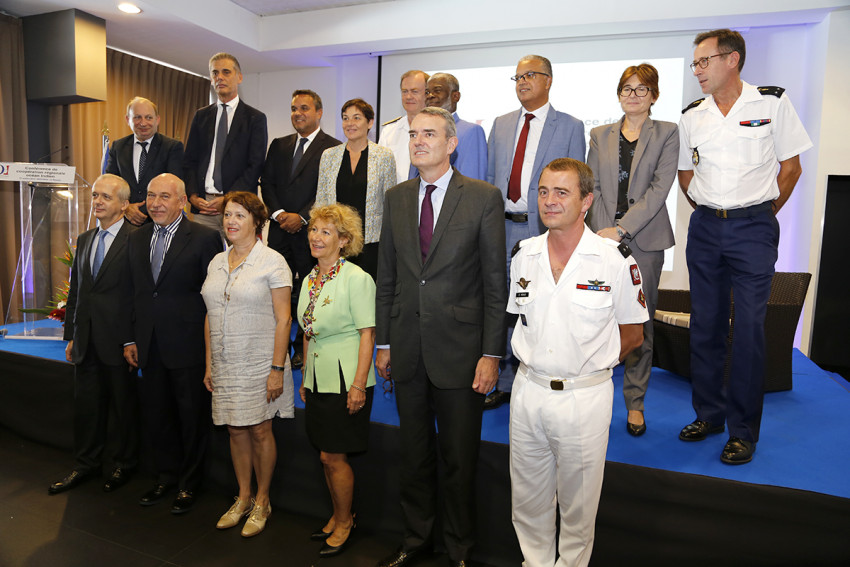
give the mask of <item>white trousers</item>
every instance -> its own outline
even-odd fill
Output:
[[[591,555],[595,530],[595,522],[601,491],[613,401],[613,384],[611,380],[590,387],[570,390],[554,391],[531,381],[521,372],[517,372],[510,407],[510,466],[512,493],[512,520],[524,558],[524,567],[574,567],[587,566]],[[560,540],[556,542],[556,505],[560,510]],[[559,556],[556,563],[556,543]]]

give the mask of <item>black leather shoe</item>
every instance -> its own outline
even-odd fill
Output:
[[[399,548],[397,551],[381,560],[377,565],[377,567],[402,567],[412,565],[414,562],[425,554],[425,549],[421,547],[419,548],[405,551],[403,548]]]
[[[330,536],[332,532],[324,532],[322,527],[310,534],[310,539],[314,541],[324,541]]]
[[[752,460],[755,449],[755,443],[735,437],[730,437],[721,454],[720,458],[722,462],[733,465],[749,463]]]
[[[142,495],[138,503],[143,506],[151,506],[157,504],[163,500],[171,489],[173,485],[161,484],[155,484],[152,489]]]
[[[171,513],[176,515],[183,514],[191,510],[195,501],[195,498],[193,492],[185,490],[180,490],[176,498],[173,502]]]
[[[291,369],[296,370],[302,368],[303,362],[303,353],[296,349],[297,352],[291,357]]]
[[[105,492],[110,492],[122,486],[127,483],[132,475],[131,471],[118,467],[113,470],[111,474],[104,484],[103,488]]]
[[[690,424],[689,424],[682,429],[679,435],[679,439],[685,441],[700,441],[706,438],[710,434],[722,433],[726,427],[724,425],[714,426],[705,421],[700,420],[696,420]]]
[[[494,409],[510,401],[511,392],[504,392],[497,389],[486,396],[484,403],[484,410]]]
[[[635,437],[639,437],[645,433],[647,428],[645,423],[638,425],[627,422],[627,432],[631,435]]]
[[[326,540],[321,547],[319,553],[319,557],[332,557],[341,554],[350,540],[354,530],[357,527],[352,516],[352,522],[348,537],[343,543],[338,546],[332,546]]]
[[[74,470],[61,480],[50,485],[48,491],[50,495],[58,494],[74,488],[87,480],[92,476],[91,473],[82,473]]]

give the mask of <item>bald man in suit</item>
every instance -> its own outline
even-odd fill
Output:
[[[417,114],[410,127],[410,157],[420,176],[393,187],[386,193],[379,256],[376,307],[377,342],[379,346],[376,363],[380,375],[395,382],[403,450],[401,462],[401,497],[405,528],[403,542],[399,550],[379,563],[379,567],[401,567],[427,552],[432,541],[437,499],[437,438],[434,423],[439,427],[439,451],[445,463],[443,537],[451,566],[465,566],[474,543],[474,481],[480,441],[484,396],[494,386],[498,376],[498,362],[505,349],[504,311],[506,302],[503,202],[498,189],[485,182],[464,177],[450,166],[450,157],[457,146],[455,121],[445,109],[429,107]]]

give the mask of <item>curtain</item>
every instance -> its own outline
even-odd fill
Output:
[[[19,19],[0,14],[0,162],[28,161],[28,144],[22,21]],[[21,304],[20,298],[10,298],[20,246],[19,192],[17,182],[0,182],[0,324],[4,321],[7,310],[17,311]]]

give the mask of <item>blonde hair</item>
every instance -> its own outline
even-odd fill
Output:
[[[337,203],[313,208],[310,212],[310,219],[307,228],[312,228],[316,221],[323,221],[333,225],[336,229],[340,238],[347,238],[348,242],[342,248],[340,252],[341,256],[346,258],[356,256],[362,251],[364,244],[362,225],[362,220],[357,210],[350,206]]]

